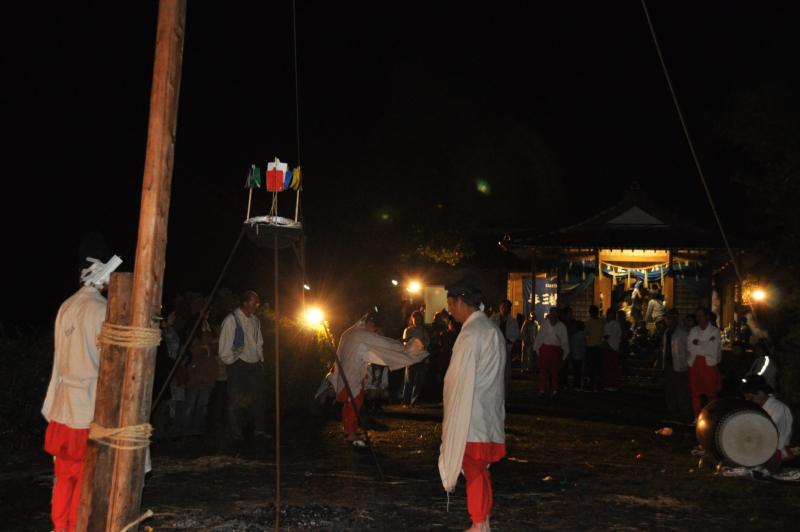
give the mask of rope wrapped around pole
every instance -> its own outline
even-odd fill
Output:
[[[149,447],[152,430],[152,426],[148,423],[137,425],[122,427],[105,427],[92,423],[90,426],[89,439],[99,444],[119,450],[137,450]]]
[[[157,328],[136,327],[103,322],[101,332],[97,339],[98,344],[106,344],[129,348],[146,348],[157,347],[161,341],[161,330]]]

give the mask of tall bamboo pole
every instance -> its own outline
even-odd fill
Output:
[[[148,135],[131,303],[131,326],[149,328],[156,326],[155,317],[159,314],[162,294],[171,186],[186,14],[186,0],[160,0],[149,117]],[[121,530],[139,517],[144,476],[145,449],[118,451],[110,494],[107,530]],[[146,423],[149,419],[155,361],[156,348],[127,348],[124,380],[121,384],[120,426],[130,426]]]

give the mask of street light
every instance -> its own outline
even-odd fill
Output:
[[[322,310],[318,307],[308,307],[303,313],[303,320],[307,326],[314,328],[318,328],[323,324],[324,320],[324,314]]]
[[[758,302],[762,302],[766,300],[767,296],[767,294],[765,290],[761,289],[757,289],[752,292],[751,296],[754,301]]]
[[[418,294],[422,291],[422,286],[420,282],[415,280],[409,282],[407,289],[408,292],[412,294]]]
[[[392,278],[391,283],[394,286],[398,286],[399,284],[399,282],[397,280],[393,279]]]
[[[311,290],[311,288],[308,284],[304,284],[303,286],[304,290],[309,291]]]

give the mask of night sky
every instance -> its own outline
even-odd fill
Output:
[[[385,269],[387,279],[403,274],[394,258],[374,251],[383,234],[401,234],[413,227],[464,227],[496,230],[499,235],[511,228],[540,227],[544,231],[581,220],[616,201],[635,180],[660,204],[702,226],[713,222],[676,115],[639,1],[576,3],[493,2],[470,8],[461,2],[330,2],[297,0],[301,159],[305,178],[304,213],[307,230],[309,283],[345,301],[364,267]],[[3,208],[5,286],[0,322],[49,326],[60,303],[77,287],[79,241],[89,231],[101,231],[128,271],[133,267],[158,2],[16,2],[4,4],[2,20]],[[186,290],[208,291],[237,234],[246,208],[245,175],[251,162],[264,166],[273,156],[297,165],[291,1],[274,2],[189,2],[169,229],[165,298]],[[686,117],[723,218],[732,231],[753,231],[753,214],[736,195],[735,160],[720,128],[737,120],[736,103],[767,84],[797,88],[797,8],[785,2],[657,1],[648,3]],[[270,254],[244,248],[226,285],[234,289],[270,286]],[[256,212],[265,213],[267,192],[257,193]],[[476,190],[478,178],[491,185],[488,196]],[[286,208],[294,201],[288,194],[280,197]]]

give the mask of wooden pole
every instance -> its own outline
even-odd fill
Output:
[[[76,530],[86,530],[101,531],[105,530],[108,507],[108,497],[116,453],[114,449],[96,443],[90,440],[87,447]],[[120,403],[119,384],[123,379],[125,367],[125,348],[109,344],[103,344],[101,348],[94,423],[106,427],[117,427]],[[106,323],[125,326],[130,323],[130,299],[132,284],[132,275],[128,273],[112,273],[109,281]]]
[[[156,324],[155,317],[159,314],[162,294],[171,186],[186,14],[186,0],[160,0],[149,117],[148,135],[131,303],[131,326],[151,328]],[[144,476],[145,449],[118,451],[110,490],[107,530],[120,531],[139,517]],[[149,419],[155,361],[156,348],[127,348],[124,379],[119,387],[121,398],[119,427],[145,424]]]

